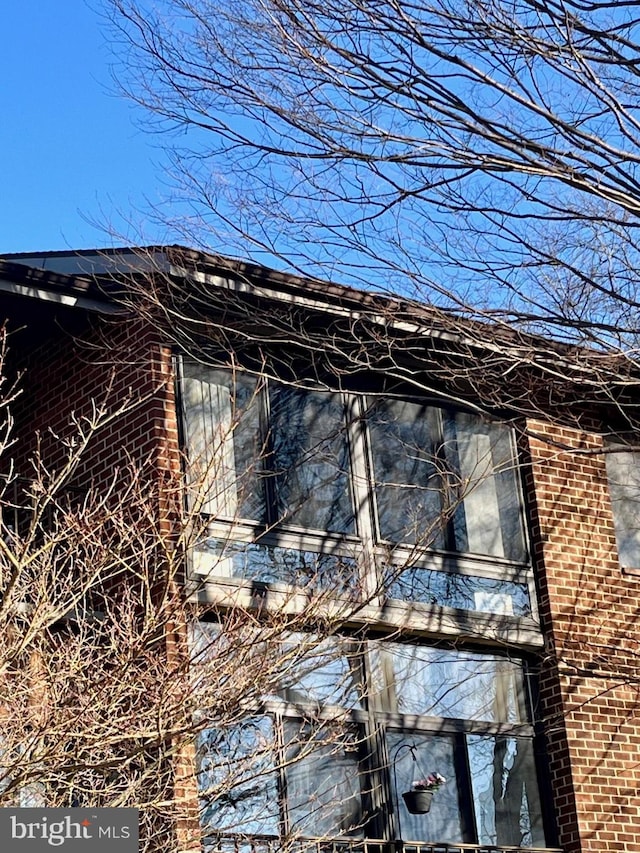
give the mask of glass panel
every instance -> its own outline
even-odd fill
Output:
[[[313,635],[295,634],[283,642],[281,655],[283,671],[279,696],[288,702],[300,705],[312,704],[325,706],[329,705],[352,709],[359,706],[363,688],[360,662],[359,645],[335,636],[318,641]]]
[[[250,717],[235,726],[222,730],[206,730],[198,736],[197,753],[199,770],[198,777],[200,797],[201,823],[207,830],[277,835],[279,826],[277,778],[274,768],[274,736],[272,722],[269,717]]]
[[[519,663],[502,657],[447,649],[371,641],[369,645],[372,671],[372,697],[381,709],[394,713],[412,714],[491,722],[517,722],[526,719],[522,705],[522,669]]]
[[[495,737],[468,735],[467,739],[473,796],[480,844],[511,845],[518,847],[545,847],[541,807],[537,786],[532,742],[528,740],[502,736]]]
[[[351,709],[359,708],[364,690],[361,662],[362,656],[360,643],[341,637],[329,637],[322,639],[311,633],[278,632],[266,627],[260,628],[246,624],[226,632],[218,623],[197,621],[191,624],[189,634],[192,668],[191,673],[194,689],[200,685],[206,691],[206,685],[201,682],[211,671],[211,667],[198,670],[198,665],[212,664],[218,669],[236,661],[238,665],[252,667],[255,675],[251,686],[257,691],[262,689],[261,700],[281,699],[300,707],[306,706],[305,713],[313,713],[320,707]]]
[[[221,631],[219,623],[194,620],[188,625],[188,633],[190,653],[190,663],[192,667],[199,664],[203,664],[210,660],[214,659],[218,651],[218,643],[220,643]]]
[[[442,477],[437,464],[434,445],[438,434],[436,410],[420,404],[396,400],[378,400],[368,413],[368,422],[374,477],[374,483],[379,530],[382,538],[395,542],[417,543],[424,547],[442,548],[444,544],[442,529]]]
[[[298,389],[282,385],[273,384],[270,390],[270,418],[272,450],[269,466],[273,474],[277,501],[276,518],[303,528],[348,533],[356,530],[350,492],[348,447],[346,442],[344,409],[340,395]]]
[[[265,520],[265,502],[256,471],[264,454],[260,432],[259,415],[259,401],[256,379],[246,374],[208,368],[187,361],[184,366],[183,399],[185,436],[189,460],[189,472],[191,484],[201,504],[201,511],[213,516],[232,519],[243,518],[261,522]]]
[[[473,611],[516,616],[531,616],[531,606],[528,585],[482,577],[470,576],[416,567],[411,568],[399,570],[388,589],[388,597],[404,600],[451,607]]]
[[[454,741],[451,737],[411,733],[388,732],[387,736],[394,807],[400,819],[401,838],[406,841],[418,841],[459,842],[463,840],[463,831],[455,769],[454,752]],[[409,814],[401,793],[410,791],[413,783],[437,772],[446,779],[446,783],[434,794],[430,811],[425,814]]]
[[[235,542],[212,538],[200,543],[194,553],[194,569],[199,573],[222,577],[234,577],[266,583],[280,582],[300,587],[310,587],[320,589],[331,589],[336,592],[356,592],[359,586],[359,574],[355,560],[347,557],[253,543]]]
[[[640,455],[632,452],[606,453],[606,467],[614,518],[615,532],[620,562],[624,567],[640,568]]]
[[[458,504],[453,516],[453,522],[456,550],[522,561],[526,560],[516,465],[511,440],[511,431],[506,425],[484,422],[474,415],[459,412],[454,415],[443,413],[446,457],[452,474],[450,484]]]
[[[363,821],[360,791],[360,774],[358,760],[358,737],[354,730],[346,730],[326,725],[312,732],[308,726],[286,721],[285,725],[286,753],[286,790],[287,807],[291,833],[315,837],[333,837],[347,834],[361,836]]]

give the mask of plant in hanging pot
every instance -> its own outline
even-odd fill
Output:
[[[433,796],[447,781],[440,773],[430,773],[426,778],[414,781],[412,784],[411,790],[402,794],[406,806],[409,812],[413,814],[425,814],[429,812]]]

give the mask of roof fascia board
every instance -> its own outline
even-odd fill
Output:
[[[276,302],[306,307],[311,310],[354,319],[364,318],[376,324],[392,328],[396,330],[478,347],[484,346],[475,341],[463,339],[460,335],[431,328],[421,323],[399,320],[375,311],[348,307],[335,302],[330,303],[301,293],[284,291],[253,284],[245,277],[226,276],[218,274],[205,273],[195,270],[171,265],[169,275],[179,278],[189,279],[221,289],[227,289],[239,293],[270,299]]]
[[[479,340],[459,332],[450,332],[415,321],[393,318],[392,313],[395,301],[389,298],[389,314],[384,314],[371,305],[358,308],[356,298],[351,294],[359,292],[349,290],[344,293],[344,300],[352,302],[352,307],[340,304],[339,294],[333,293],[327,295],[335,298],[332,303],[301,292],[304,286],[302,282],[289,283],[284,290],[253,284],[248,272],[207,273],[192,268],[170,264],[168,272],[173,276],[219,288],[273,300],[280,303],[306,307],[310,310],[353,319],[365,318],[370,322],[388,329],[424,337],[489,354],[493,353],[502,358],[509,356],[516,362],[520,360],[537,366],[547,374],[560,377],[569,360],[577,380],[592,384],[593,363],[582,364],[572,357],[572,348],[567,346],[564,354],[560,345],[557,352],[549,340],[525,335],[522,343],[516,340],[495,343],[488,339]],[[531,354],[533,345],[549,347],[539,354],[547,357],[537,361]],[[556,360],[560,357],[563,367],[559,368]],[[486,333],[490,335],[491,329],[487,325]],[[597,353],[591,352],[591,358],[597,357]],[[363,293],[364,298],[370,294]]]
[[[71,275],[88,277],[113,275],[118,276],[136,273],[147,273],[167,271],[168,263],[165,252],[154,249],[137,251],[132,249],[115,250],[104,249],[102,250],[81,250],[75,251],[3,254],[0,258],[10,262],[45,271],[63,275]]]
[[[40,287],[28,286],[5,279],[0,279],[0,291],[27,298],[32,298],[65,306],[79,308],[95,313],[112,314],[123,314],[123,309],[115,304],[92,299],[84,296],[73,295]]]

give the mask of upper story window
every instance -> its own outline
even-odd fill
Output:
[[[368,591],[382,583],[389,597],[521,615],[531,613],[527,583],[517,573],[527,560],[519,479],[512,433],[508,427],[471,414],[414,401],[294,387],[253,375],[186,362],[183,368],[184,429],[192,476],[200,484],[201,511],[211,518],[210,538],[198,551],[198,564],[213,576],[302,584],[328,577],[353,588],[355,576]],[[427,560],[434,553],[442,557],[437,567]],[[461,555],[473,559],[460,571]],[[374,566],[377,580],[363,578]]]
[[[640,569],[640,453],[624,450],[616,450],[605,455],[606,467],[620,564],[625,568]]]
[[[276,383],[267,383],[247,374],[209,369],[187,364],[185,368],[185,421],[187,445],[192,465],[202,479],[204,487],[202,510],[213,518],[272,527],[276,525],[343,534],[355,533],[355,517],[349,479],[349,456],[343,405],[340,395],[300,390]]]

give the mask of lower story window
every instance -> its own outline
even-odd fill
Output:
[[[442,734],[413,729],[384,731],[379,748],[388,755],[388,764],[382,764],[377,753],[367,751],[366,733],[341,732],[306,722],[268,717],[249,718],[232,731],[203,733],[199,744],[202,820],[206,833],[290,838],[401,838],[405,841],[451,843],[464,842],[527,848],[546,846],[531,739],[500,735]],[[411,789],[414,783],[436,771],[447,780],[434,795],[429,813],[411,814],[401,795]],[[275,729],[280,729],[283,737],[279,744]],[[255,755],[256,746],[265,752]]]
[[[388,742],[393,754],[398,752],[398,759],[395,763],[394,805],[400,820],[401,837],[406,840],[456,843],[463,841],[519,847],[545,847],[545,841],[531,739],[504,736],[459,734],[448,736],[405,731],[388,733]],[[417,767],[433,767],[448,780],[434,795],[432,809],[426,814],[412,814],[402,805],[401,792],[410,790]],[[403,745],[411,748],[401,752]]]
[[[366,839],[447,844],[466,843],[521,848],[546,846],[537,780],[533,730],[528,722],[522,662],[499,655],[407,643],[333,639],[320,641],[312,668],[302,658],[293,666],[290,653],[279,694],[266,697],[261,708],[232,725],[216,727],[214,719],[201,733],[198,744],[199,781],[205,849],[217,850],[239,838],[262,839],[266,846],[298,838],[341,839],[350,844]],[[447,780],[434,794],[428,813],[412,814],[401,795],[434,773]]]

